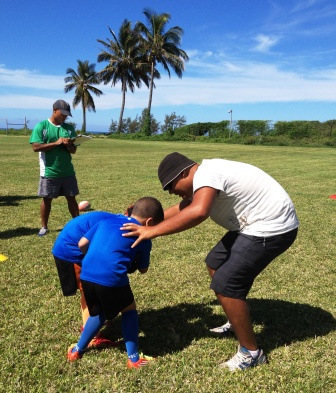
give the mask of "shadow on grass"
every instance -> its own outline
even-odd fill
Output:
[[[294,342],[301,341],[318,336],[324,336],[331,332],[336,330],[336,320],[332,314],[318,307],[315,307],[308,304],[290,302],[281,300],[261,299],[249,299],[248,302],[250,306],[252,319],[255,324],[259,324],[264,327],[261,332],[257,335],[257,340],[266,352],[270,351],[280,346],[288,345]]]
[[[40,228],[34,228],[18,227],[20,228],[11,229],[3,231],[0,231],[0,239],[7,239],[15,237],[28,236],[33,235],[35,234],[36,236]]]
[[[36,196],[25,196],[16,195],[12,196],[0,196],[0,207],[3,206],[19,206],[21,201],[25,200],[34,199],[41,199],[40,197]]]
[[[208,330],[212,327],[219,326],[226,322],[226,317],[213,314],[213,308],[208,305],[183,303],[175,306],[141,312],[139,319],[139,330],[141,334],[139,340],[139,346],[144,352],[158,356],[179,351],[190,345],[192,341],[206,337],[215,337]],[[323,336],[336,329],[336,322],[332,315],[320,308],[298,303],[292,303],[280,300],[249,299],[253,322],[264,327],[261,332],[257,334],[258,341],[265,351],[268,352],[275,348],[317,336]],[[106,334],[114,338],[121,335],[120,317],[113,322],[112,326],[104,328]]]

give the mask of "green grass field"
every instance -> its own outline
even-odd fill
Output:
[[[0,392],[91,392],[210,392],[334,392],[336,388],[335,352],[336,326],[335,320],[336,200],[329,199],[330,194],[336,194],[335,172],[336,150],[328,148],[299,148],[246,146],[218,144],[122,141],[96,138],[80,147],[73,159],[80,188],[79,200],[90,200],[93,209],[122,213],[126,206],[140,197],[149,195],[158,198],[166,208],[179,200],[162,191],[157,176],[157,167],[164,155],[176,150],[200,162],[204,158],[218,157],[247,162],[260,167],[278,180],[290,194],[296,206],[301,225],[298,238],[292,248],[272,263],[258,278],[248,298],[259,343],[268,355],[269,364],[244,372],[230,373],[216,366],[236,353],[237,343],[235,337],[224,339],[211,336],[209,329],[226,321],[209,286],[209,279],[204,264],[206,254],[225,232],[209,220],[189,231],[153,240],[151,268],[146,275],[135,274],[131,276],[131,283],[137,302],[140,318],[140,347],[144,353],[159,357],[155,363],[141,370],[127,370],[125,348],[89,351],[77,364],[66,361],[67,347],[78,340],[81,323],[79,295],[68,298],[62,296],[51,252],[52,245],[62,227],[70,218],[64,198],[54,200],[49,223],[50,234],[40,239],[37,235],[40,225],[39,207],[41,201],[36,196],[39,175],[38,156],[29,145],[28,136],[0,136],[1,155],[0,160],[0,252],[10,258],[0,264],[1,315],[0,322],[1,342]],[[113,339],[121,338],[121,322],[119,316],[106,332]]]

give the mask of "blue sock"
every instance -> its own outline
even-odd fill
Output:
[[[106,320],[105,315],[103,314],[99,314],[99,315],[92,317],[90,316],[85,324],[84,329],[77,344],[74,348],[74,350],[82,351],[87,347],[90,342],[95,336],[99,331],[104,324]]]
[[[138,345],[138,315],[137,310],[131,310],[122,314],[122,332],[126,347],[128,357],[132,362],[136,362],[139,360]]]

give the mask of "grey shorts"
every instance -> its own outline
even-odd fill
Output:
[[[284,252],[292,245],[297,235],[297,228],[291,231],[280,235],[266,238],[244,235],[234,232],[228,232],[209,253],[205,262],[211,269],[215,270],[210,287],[216,292],[226,297],[235,298],[245,300],[251,288],[255,278],[266,268],[271,261]]]
[[[58,178],[52,178],[40,177],[38,189],[38,196],[42,197],[51,198],[56,198],[59,196],[75,196],[79,194],[79,191],[76,176],[74,175],[66,177]]]

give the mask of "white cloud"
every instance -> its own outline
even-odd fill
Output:
[[[279,39],[275,37],[273,37],[267,36],[263,34],[258,34],[255,39],[258,43],[259,44],[252,49],[253,50],[259,52],[268,52],[271,47],[275,45],[278,41]]]
[[[45,97],[37,95],[26,94],[9,94],[7,95],[0,95],[0,108],[5,109],[12,109],[10,108],[17,109],[50,109],[57,98],[63,98],[61,97],[53,98]]]
[[[45,75],[41,74],[36,71],[32,70],[19,69],[13,70],[7,68],[3,65],[0,65],[0,86],[7,86],[21,88],[42,89],[53,90],[51,89],[59,90],[60,86],[64,86],[64,77],[58,76],[49,75]]]
[[[236,64],[233,63],[228,61],[225,61],[223,64],[223,65],[228,71],[237,73],[238,72],[242,72],[242,71],[241,67]]]
[[[212,77],[207,74],[205,78],[201,75],[192,77],[186,76],[181,80],[174,78],[170,80],[164,76],[157,84],[157,88],[154,94],[154,100],[157,105],[175,104],[176,105],[191,104],[212,105],[226,103],[291,102],[298,101],[335,101],[336,79],[336,69],[311,71],[303,75],[292,71],[285,71],[275,65],[255,62],[238,62],[234,64],[226,63],[212,64]]]
[[[199,51],[196,49],[191,49],[186,51],[188,55],[189,59],[193,59],[193,58],[198,56],[199,55]]]
[[[229,103],[291,102],[298,101],[325,101],[334,102],[336,87],[336,69],[318,69],[301,74],[297,72],[284,70],[280,65],[263,63],[259,62],[215,60],[215,56],[210,60],[199,54],[199,60],[190,62],[182,80],[173,75],[170,80],[164,73],[161,80],[156,81],[156,87],[153,97],[153,106],[204,105],[208,106]],[[49,75],[41,75],[35,71],[23,70],[11,70],[0,66],[0,87],[5,87],[0,94],[0,108],[13,109],[50,109],[55,99],[61,98],[71,102],[73,98],[73,93],[64,94],[64,77]],[[102,110],[119,109],[121,105],[121,93],[120,84],[112,88],[108,85],[102,85],[98,87],[104,92],[103,96],[95,99],[97,111]],[[128,92],[126,96],[126,109],[132,109],[143,108],[147,106],[149,90],[144,87],[133,94]]]

